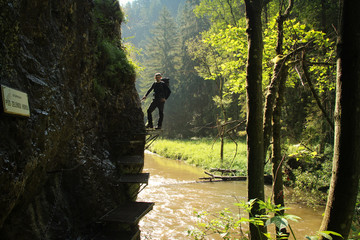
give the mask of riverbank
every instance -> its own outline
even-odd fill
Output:
[[[238,175],[247,176],[247,148],[245,139],[238,140],[236,144],[230,140],[226,140],[224,146],[224,159],[221,163],[220,154],[220,141],[215,141],[209,138],[203,138],[201,139],[176,140],[172,139],[158,139],[151,145],[149,150],[162,156],[173,159],[182,160],[189,164],[205,169],[218,168],[237,169]],[[323,164],[322,168],[312,169],[298,169],[293,171],[293,181],[286,177],[283,179],[292,190],[290,198],[295,202],[301,202],[311,206],[324,205],[326,202],[327,192],[322,190],[321,186],[326,186],[329,182],[331,174],[331,164]],[[265,164],[265,174],[271,174],[271,163]]]
[[[247,175],[247,148],[245,139],[239,140],[236,145],[232,141],[226,140],[224,150],[224,159],[222,164],[220,158],[220,140],[214,143],[214,139],[169,140],[171,139],[159,139],[154,142],[149,150],[162,156],[173,159],[186,161],[189,164],[197,166],[203,169],[219,168],[219,167],[236,169],[240,172],[239,175]],[[316,160],[313,164],[308,162],[303,166],[293,171],[294,176],[294,180],[288,182],[288,186],[287,197],[288,203],[294,204],[298,203],[305,204],[314,208],[321,208],[325,205],[327,196],[327,186],[329,186],[331,174],[331,158],[319,164]],[[292,154],[290,155],[293,159],[296,156],[297,161],[301,163],[301,156],[305,152],[299,148],[295,149],[291,149]],[[360,226],[359,221],[359,207],[357,207],[354,224],[356,226]],[[269,163],[265,166],[265,174],[271,174],[271,167]],[[297,151],[301,153],[297,157],[294,153]],[[359,192],[359,200],[360,198],[360,190]],[[293,145],[292,148],[297,145]]]
[[[246,175],[247,167],[247,151],[246,140],[241,140],[236,143],[226,139],[224,146],[224,156],[223,161],[221,161],[220,152],[221,150],[220,141],[215,141],[212,139],[200,139],[180,140],[158,139],[150,146],[149,150],[162,156],[173,159],[182,160],[190,164],[204,169],[219,168],[235,169],[239,171],[239,175]]]

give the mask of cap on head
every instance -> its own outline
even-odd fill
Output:
[[[156,72],[155,77],[160,76],[162,76],[161,73],[157,73]]]

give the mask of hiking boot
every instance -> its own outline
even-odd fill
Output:
[[[144,127],[149,128],[153,128],[153,125],[149,124],[148,124]]]
[[[159,126],[154,129],[159,130],[162,128],[160,127]]]

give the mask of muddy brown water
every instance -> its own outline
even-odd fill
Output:
[[[199,177],[205,177],[202,169],[192,166],[180,161],[168,159],[146,151],[144,172],[150,172],[150,178],[148,186],[139,194],[138,201],[143,201],[156,202],[153,210],[149,213],[140,221],[141,239],[180,239],[193,239],[187,235],[187,230],[197,226],[197,219],[193,210],[215,213],[227,208],[234,212],[238,213],[239,209],[233,204],[239,201],[246,201],[247,191],[247,183],[243,181],[213,182],[201,183],[197,182]],[[297,239],[303,239],[308,235],[314,235],[320,226],[322,217],[322,209],[315,210],[300,204],[285,203],[291,209],[286,212],[302,218],[297,222],[290,222]],[[266,187],[266,195],[270,196],[271,192],[271,187]],[[222,239],[213,235],[206,239]],[[245,213],[243,217],[248,217]],[[273,228],[271,224],[270,230]]]

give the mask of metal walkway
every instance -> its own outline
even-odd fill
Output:
[[[146,138],[145,149],[148,149],[155,140],[160,136],[163,131],[164,130],[158,129],[146,129]]]
[[[133,155],[131,156],[125,156],[121,157],[118,161],[119,163],[125,165],[129,165],[144,164],[144,158],[142,156],[138,155]]]
[[[140,173],[136,174],[125,174],[120,177],[119,180],[120,183],[139,183],[148,184],[149,176],[150,178],[150,173]]]
[[[151,202],[130,202],[126,204],[125,204],[114,209],[99,219],[104,222],[113,222],[131,224],[138,224],[141,218],[145,216],[146,214],[152,210],[155,203]]]

